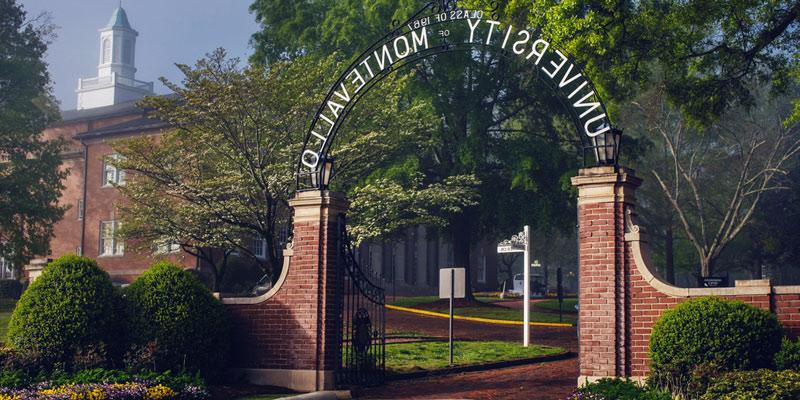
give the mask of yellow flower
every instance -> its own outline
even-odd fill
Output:
[[[176,397],[176,393],[168,387],[159,384],[159,385],[152,387],[147,389],[146,400],[165,400]]]
[[[105,400],[105,394],[101,388],[96,387],[88,391],[85,396],[86,400]]]

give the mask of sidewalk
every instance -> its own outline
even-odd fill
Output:
[[[393,381],[381,387],[362,389],[353,393],[354,399],[467,399],[510,400],[564,400],[576,386],[578,373],[578,358],[574,357],[567,360],[499,369],[423,379]]]

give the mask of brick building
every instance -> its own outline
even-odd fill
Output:
[[[98,73],[96,77],[79,80],[76,92],[78,99],[76,110],[62,112],[62,121],[44,130],[45,139],[64,138],[69,144],[63,156],[63,168],[69,171],[59,203],[68,207],[64,217],[55,227],[50,254],[33,262],[25,268],[26,275],[36,277],[48,258],[55,258],[67,253],[74,253],[94,258],[117,282],[129,282],[152,263],[154,255],[163,255],[187,267],[197,267],[197,260],[192,255],[178,252],[178,248],[154,249],[154,254],[138,254],[127,250],[117,234],[121,221],[115,206],[123,199],[113,184],[124,184],[126,172],[117,170],[105,161],[114,156],[110,141],[141,135],[158,135],[165,126],[162,122],[147,118],[146,113],[135,105],[136,101],[153,93],[153,83],[140,81],[135,78],[135,41],[138,34],[131,26],[124,9],[119,6],[113,13],[108,24],[100,30]]]

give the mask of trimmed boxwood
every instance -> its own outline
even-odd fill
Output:
[[[224,359],[229,347],[228,340],[228,323],[223,305],[211,293],[195,276],[168,262],[160,262],[153,265],[125,290],[129,313],[129,333],[133,348],[156,347],[152,367],[157,370],[176,370],[199,371],[206,375],[224,366]]]
[[[689,300],[664,313],[654,325],[650,339],[651,377],[659,384],[669,386],[673,389],[687,385],[695,367],[704,365],[709,366],[720,372],[735,370],[767,368],[772,367],[775,353],[779,350],[782,336],[782,328],[776,317],[770,313],[739,301],[709,297]]]
[[[86,349],[112,347],[117,343],[120,337],[119,330],[118,296],[107,273],[98,267],[94,260],[74,255],[66,255],[48,264],[40,275],[22,295],[16,306],[9,323],[8,342],[14,349],[36,353],[45,364],[60,363],[69,366],[75,354]]]
[[[756,371],[740,371],[727,373],[715,380],[705,393],[699,400],[748,400],[752,399],[765,400],[795,400],[800,398],[800,372],[792,371],[783,371],[760,370]]]
[[[793,341],[785,337],[782,341],[780,350],[775,356],[775,367],[779,370],[793,370],[800,371],[800,341]]]

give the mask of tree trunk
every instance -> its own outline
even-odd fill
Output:
[[[701,265],[700,266],[701,277],[708,277],[713,275],[713,261],[710,257],[706,256],[701,256],[700,261]]]
[[[752,279],[762,279],[763,275],[763,265],[762,258],[760,254],[757,255],[755,259],[752,272]]]
[[[667,283],[674,284],[675,282],[674,259],[674,244],[673,229],[671,221],[667,226],[665,244],[666,276]]]
[[[470,262],[470,249],[471,245],[470,240],[471,236],[469,216],[462,213],[454,218],[452,226],[452,236],[451,234],[454,256],[454,267],[464,268],[466,277],[465,288],[465,297],[470,300],[474,299],[472,288],[472,273]]]

